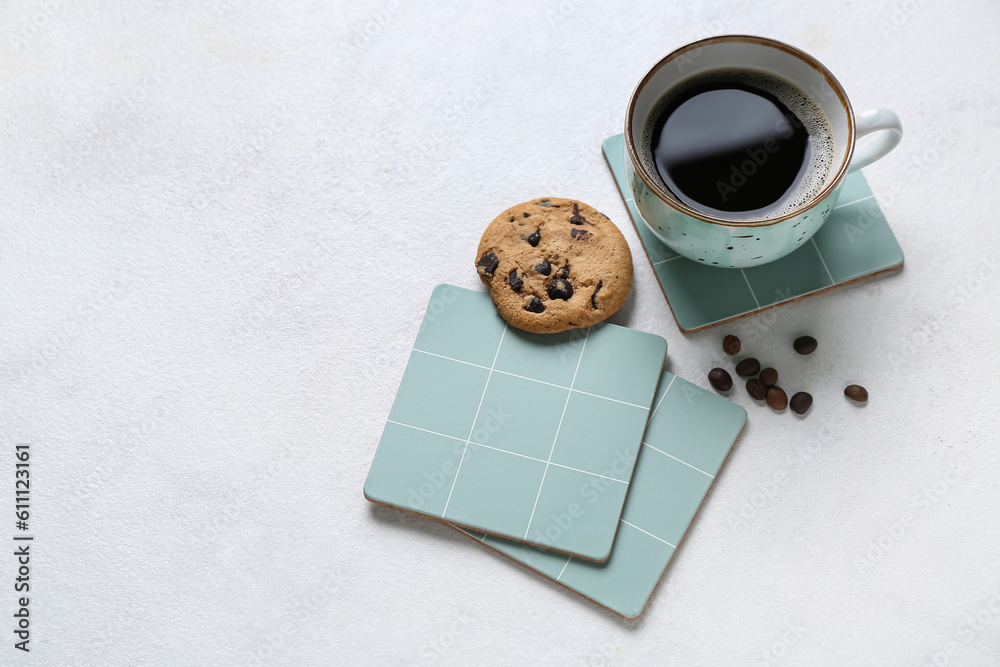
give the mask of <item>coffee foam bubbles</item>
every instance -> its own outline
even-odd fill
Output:
[[[832,169],[834,160],[834,144],[832,127],[823,110],[809,95],[790,82],[762,71],[745,68],[721,68],[694,75],[682,81],[657,100],[643,126],[638,149],[640,161],[646,170],[660,186],[669,191],[658,172],[652,149],[652,141],[657,120],[668,105],[691,87],[725,81],[730,81],[752,86],[772,95],[797,117],[809,134],[810,150],[810,161],[803,178],[792,193],[786,196],[764,215],[747,216],[738,212],[729,212],[719,215],[734,220],[744,220],[748,222],[782,216],[806,204],[819,194],[826,184]]]

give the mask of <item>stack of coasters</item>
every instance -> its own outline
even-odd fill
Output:
[[[365,485],[366,498],[514,540],[525,541],[596,562],[608,559],[664,360],[667,343],[661,337],[607,324],[556,334],[532,334],[508,327],[486,294],[442,284],[434,290]],[[548,531],[543,519],[579,501],[584,488],[602,488],[602,492],[572,531]]]
[[[605,323],[557,334],[532,334],[507,326],[486,294],[441,284],[434,290],[363,490],[367,499],[448,521],[478,539],[622,615],[635,616],[641,611],[747,417],[743,409],[661,371],[667,346],[661,337]],[[641,450],[644,469],[636,465]]]
[[[747,412],[740,406],[664,371],[660,384],[655,408],[645,433],[642,450],[636,466],[611,558],[606,563],[597,564],[460,528],[462,532],[521,564],[627,618],[635,618],[641,613],[701,505],[747,419]],[[553,522],[566,521],[565,517],[553,517]]]

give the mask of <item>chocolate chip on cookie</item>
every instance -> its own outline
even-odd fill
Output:
[[[599,281],[597,286],[591,296],[591,304],[594,309],[598,309],[599,308],[597,300],[598,293],[600,292],[603,286],[603,281]]]
[[[527,301],[524,307],[524,310],[534,313],[542,313],[545,311],[545,307],[539,298],[532,296]]]
[[[568,281],[561,278],[554,278],[547,286],[546,290],[550,299],[556,299],[569,300],[572,296],[574,291],[572,286]]]
[[[512,290],[516,292],[520,292],[523,286],[523,279],[519,275],[518,269],[513,269],[510,273],[508,277],[508,282]]]
[[[487,252],[482,256],[477,264],[477,268],[480,275],[492,277],[497,269],[499,262],[497,255],[492,252]]]
[[[520,204],[505,211],[488,226],[479,244],[476,265],[481,280],[489,286],[493,300],[500,314],[513,326],[536,333],[553,333],[592,325],[614,314],[625,301],[632,284],[632,259],[627,243],[618,228],[605,216],[586,204],[577,201],[554,198],[544,198]]]

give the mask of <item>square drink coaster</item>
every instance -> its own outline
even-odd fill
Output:
[[[626,618],[635,618],[641,613],[702,503],[747,419],[747,412],[741,407],[665,371],[660,381],[654,408],[645,435],[611,557],[604,563],[589,562],[488,535],[456,528],[497,551]],[[552,526],[563,527],[574,521],[568,509],[561,515],[553,515],[547,519]],[[590,511],[588,502],[597,502],[589,498],[582,503],[584,513]]]
[[[528,542],[593,561],[605,561],[610,553],[665,358],[666,342],[662,337],[604,323],[559,334],[531,334],[509,326],[498,314],[489,295],[449,285],[435,287],[364,486],[366,498],[515,540]],[[587,487],[603,489],[585,515],[578,518],[572,530],[546,531],[548,519],[576,501]]]
[[[837,204],[827,220],[809,242],[783,258],[760,266],[743,269],[732,269],[706,266],[677,254],[661,242],[645,223],[635,205],[624,172],[624,134],[617,134],[603,141],[604,155],[677,324],[682,332],[689,333],[720,324],[778,305],[901,268],[904,260],[903,253],[861,171],[848,175],[842,185]]]

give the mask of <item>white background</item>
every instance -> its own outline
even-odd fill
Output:
[[[32,443],[32,654],[13,650],[13,556],[0,554],[0,663],[63,665],[527,664],[990,665],[1000,662],[998,402],[1000,241],[999,5],[981,1],[655,2],[632,6],[577,0],[506,3],[500,8],[459,3],[218,0],[202,3],[24,1],[0,5],[0,528],[0,541],[13,536],[13,445]],[[513,203],[545,195],[576,197],[607,213],[624,231],[636,261],[634,293],[613,321],[668,338],[668,369],[705,386],[725,332],[741,335],[746,349],[780,370],[784,387],[812,391],[816,403],[805,420],[759,407],[737,390],[751,421],[641,620],[628,623],[434,522],[366,503],[361,489],[432,287],[441,281],[483,290],[473,268],[475,249],[485,224]],[[883,105],[898,111],[907,131],[898,150],[865,171],[907,255],[902,274],[817,297],[702,334],[683,336],[676,328],[599,151],[601,140],[619,130],[632,86],[657,59],[684,42],[721,32],[761,33],[805,48],[834,70],[859,110]],[[817,336],[820,350],[808,359],[792,354],[789,341],[802,332]],[[850,406],[840,392],[851,381],[869,387],[868,407]]]

